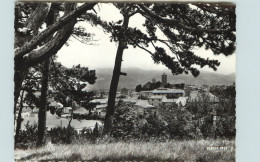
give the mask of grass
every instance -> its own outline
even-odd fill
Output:
[[[16,149],[15,152],[15,161],[33,160],[42,161],[46,160],[51,161],[82,161],[86,160],[103,161],[125,161],[129,160],[144,161],[193,161],[235,161],[235,142],[232,140],[201,140],[181,141],[171,140],[166,142],[130,142],[120,141],[112,143],[107,143],[109,142],[95,144],[85,143],[81,144],[59,145],[54,145],[49,143],[42,147],[37,149],[22,150]],[[228,147],[228,150],[208,150],[206,149],[211,146],[224,146]]]

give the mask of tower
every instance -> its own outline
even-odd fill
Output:
[[[162,75],[162,86],[165,86],[167,83],[167,76],[164,72]]]

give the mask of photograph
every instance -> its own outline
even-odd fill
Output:
[[[14,32],[13,111],[14,126],[13,135],[15,161],[73,161],[179,161],[195,162],[214,161],[236,161],[236,17],[236,4],[232,2],[181,1],[153,2],[138,1],[132,2],[83,2],[19,1],[14,3]]]

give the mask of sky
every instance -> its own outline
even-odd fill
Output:
[[[87,44],[82,43],[73,37],[68,40],[68,46],[63,46],[57,55],[58,57],[57,61],[61,62],[64,66],[69,67],[80,64],[89,67],[90,69],[107,68],[113,68],[114,66],[115,59],[117,47],[117,43],[113,42],[110,42],[109,34],[105,33],[101,27],[94,27],[90,24],[86,22],[80,22],[75,25],[85,27],[87,32],[95,34],[92,41]],[[124,51],[123,56],[122,68],[132,67],[141,68],[147,70],[163,70],[168,68],[161,64],[155,64],[150,55],[142,49],[130,47]],[[236,68],[236,55],[234,54],[230,56],[219,55],[215,56],[211,50],[206,50],[203,48],[198,48],[193,50],[195,54],[204,58],[216,59],[219,60],[220,64],[216,73],[227,74],[234,73]],[[111,4],[105,3],[107,4],[100,4],[99,6],[95,6],[98,16],[100,16],[102,20],[115,22],[122,19],[122,16],[118,10]],[[137,14],[130,18],[129,25],[131,27],[136,27],[145,33],[145,29],[142,25],[144,22],[144,17],[138,14]],[[201,70],[214,72],[214,71],[206,66]],[[158,33],[159,37],[161,35],[163,39],[162,33]]]

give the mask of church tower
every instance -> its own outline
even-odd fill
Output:
[[[162,75],[162,86],[164,87],[167,83],[167,76],[164,72]]]

